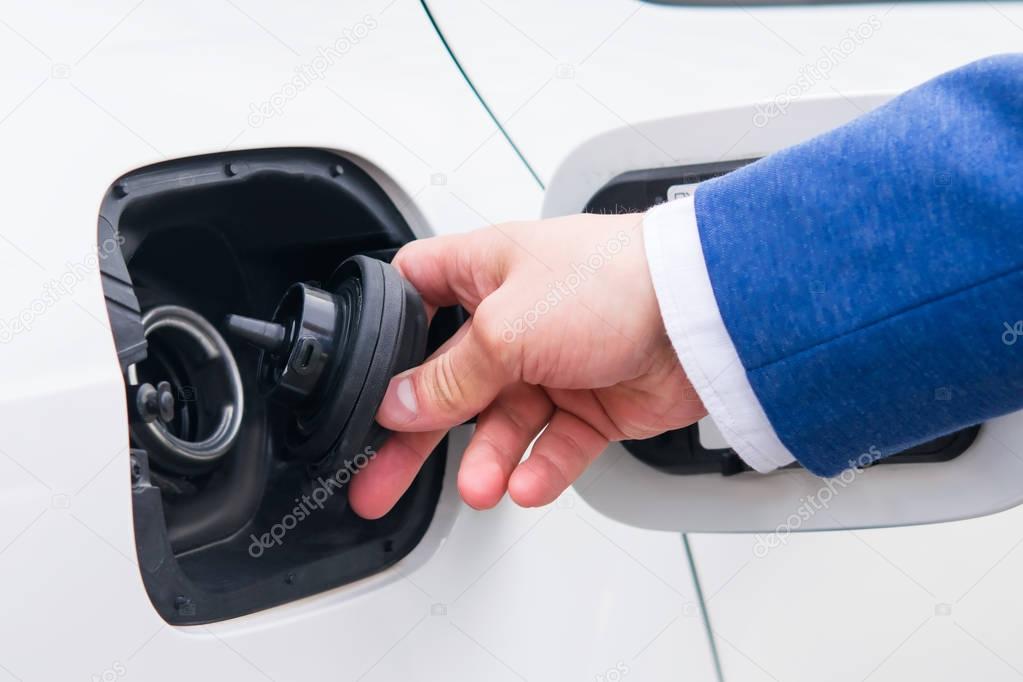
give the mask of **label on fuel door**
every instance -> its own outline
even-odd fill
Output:
[[[691,196],[694,192],[699,183],[672,184],[667,190],[667,200],[671,201]]]

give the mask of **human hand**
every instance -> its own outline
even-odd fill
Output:
[[[611,216],[585,215],[500,225],[469,233],[415,241],[401,249],[392,264],[419,290],[431,313],[439,306],[463,305],[472,315],[458,333],[424,363],[392,379],[376,420],[395,432],[368,465],[352,481],[348,499],[360,516],[377,519],[392,508],[448,429],[478,414],[476,429],[464,453],[458,477],[460,495],[472,507],[485,510],[497,504],[506,491],[521,506],[542,506],[556,499],[612,441],[646,438],[691,424],[706,414],[685,376],[664,329],[648,269],[642,239],[642,214]],[[520,463],[523,454],[536,437],[530,456]]]

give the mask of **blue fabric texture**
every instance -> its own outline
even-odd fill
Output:
[[[967,426],[1023,408],[1023,335],[1023,276],[1023,55],[1004,55],[969,64],[926,83],[842,127],[699,186],[694,198],[703,251],[720,311],[754,391],[779,438],[808,470],[827,477],[876,456],[885,456]]]

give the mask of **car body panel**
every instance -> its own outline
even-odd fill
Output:
[[[143,588],[135,558],[127,461],[128,434],[124,395],[95,260],[98,205],[110,184],[127,171],[164,160],[233,149],[298,146],[330,149],[354,159],[378,178],[421,236],[538,215],[543,193],[489,119],[453,64],[418,2],[400,1],[285,6],[266,2],[120,3],[96,11],[70,2],[58,7],[23,5],[3,11],[2,71],[8,85],[0,95],[4,180],[1,320],[26,319],[30,323],[0,346],[0,562],[9,614],[0,625],[0,678],[23,679],[302,679],[325,675],[335,679],[559,679],[600,674],[623,662],[650,680],[713,676],[712,656],[679,537],[610,523],[574,496],[549,509],[523,510],[505,501],[494,511],[478,515],[459,502],[453,478],[466,433],[455,439],[439,510],[423,543],[395,567],[366,580],[263,612],[209,626],[169,627],[156,615]],[[330,66],[296,90],[295,79],[317,68],[327,47],[338,52]],[[69,272],[67,291],[46,295]]]

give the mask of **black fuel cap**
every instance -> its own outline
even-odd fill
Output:
[[[224,323],[228,331],[263,350],[258,376],[261,390],[271,399],[296,404],[301,403],[313,395],[325,373],[331,370],[330,361],[338,355],[338,345],[345,343],[337,327],[344,326],[347,311],[339,309],[337,296],[321,289],[304,283],[296,283],[288,289],[277,308],[272,322],[230,314]]]
[[[342,466],[344,462],[379,446],[388,434],[373,420],[392,376],[423,361],[426,346],[427,320],[421,297],[390,264],[365,256],[353,256],[342,263],[322,289],[305,283],[293,284],[285,293],[270,322],[231,314],[224,323],[229,332],[261,349],[258,377],[261,389],[269,399],[290,409],[285,443],[291,456],[304,459],[326,469]]]

